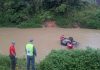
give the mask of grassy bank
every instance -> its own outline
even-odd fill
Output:
[[[77,50],[53,50],[48,56],[47,55],[45,59],[38,64],[36,64],[36,66],[37,70],[99,70],[100,68],[100,51],[99,49],[95,49],[87,48],[88,49],[81,50],[75,49]],[[9,70],[10,68],[10,60],[8,56],[2,56],[1,54],[0,59],[0,70]],[[19,70],[25,70],[26,68],[26,59],[18,59],[17,61],[17,65],[16,69]]]
[[[0,70],[10,70],[10,60],[8,56],[6,56],[0,55]]]

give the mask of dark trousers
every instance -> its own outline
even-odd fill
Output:
[[[35,57],[33,56],[27,56],[27,70],[30,70],[30,64],[32,64],[32,70],[35,70]]]
[[[11,70],[15,70],[16,66],[16,60],[15,56],[10,56],[11,62]]]

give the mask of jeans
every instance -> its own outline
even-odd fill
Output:
[[[27,70],[30,70],[30,62],[32,65],[32,70],[35,70],[35,57],[33,56],[27,56]]]
[[[10,56],[11,62],[11,70],[15,70],[16,66],[16,60],[15,56]]]

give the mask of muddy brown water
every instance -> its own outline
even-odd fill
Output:
[[[0,28],[0,54],[7,55],[9,55],[9,46],[12,40],[15,40],[16,44],[15,46],[16,46],[17,57],[25,57],[25,47],[26,43],[30,40],[28,39],[34,39],[34,43],[37,50],[37,53],[36,62],[40,62],[41,60],[45,58],[46,54],[47,56],[49,52],[50,53],[51,50],[56,49],[67,49],[65,48],[64,47],[60,45],[59,38],[62,34],[66,36],[67,37],[71,36],[75,38],[74,39],[80,43],[80,46],[77,48],[87,48],[85,47],[89,46],[93,48],[100,48],[100,30],[86,29],[72,29],[56,28],[42,28],[26,29],[10,28]]]

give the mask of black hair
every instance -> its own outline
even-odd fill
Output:
[[[69,39],[72,43],[73,41],[73,37],[69,37]]]

